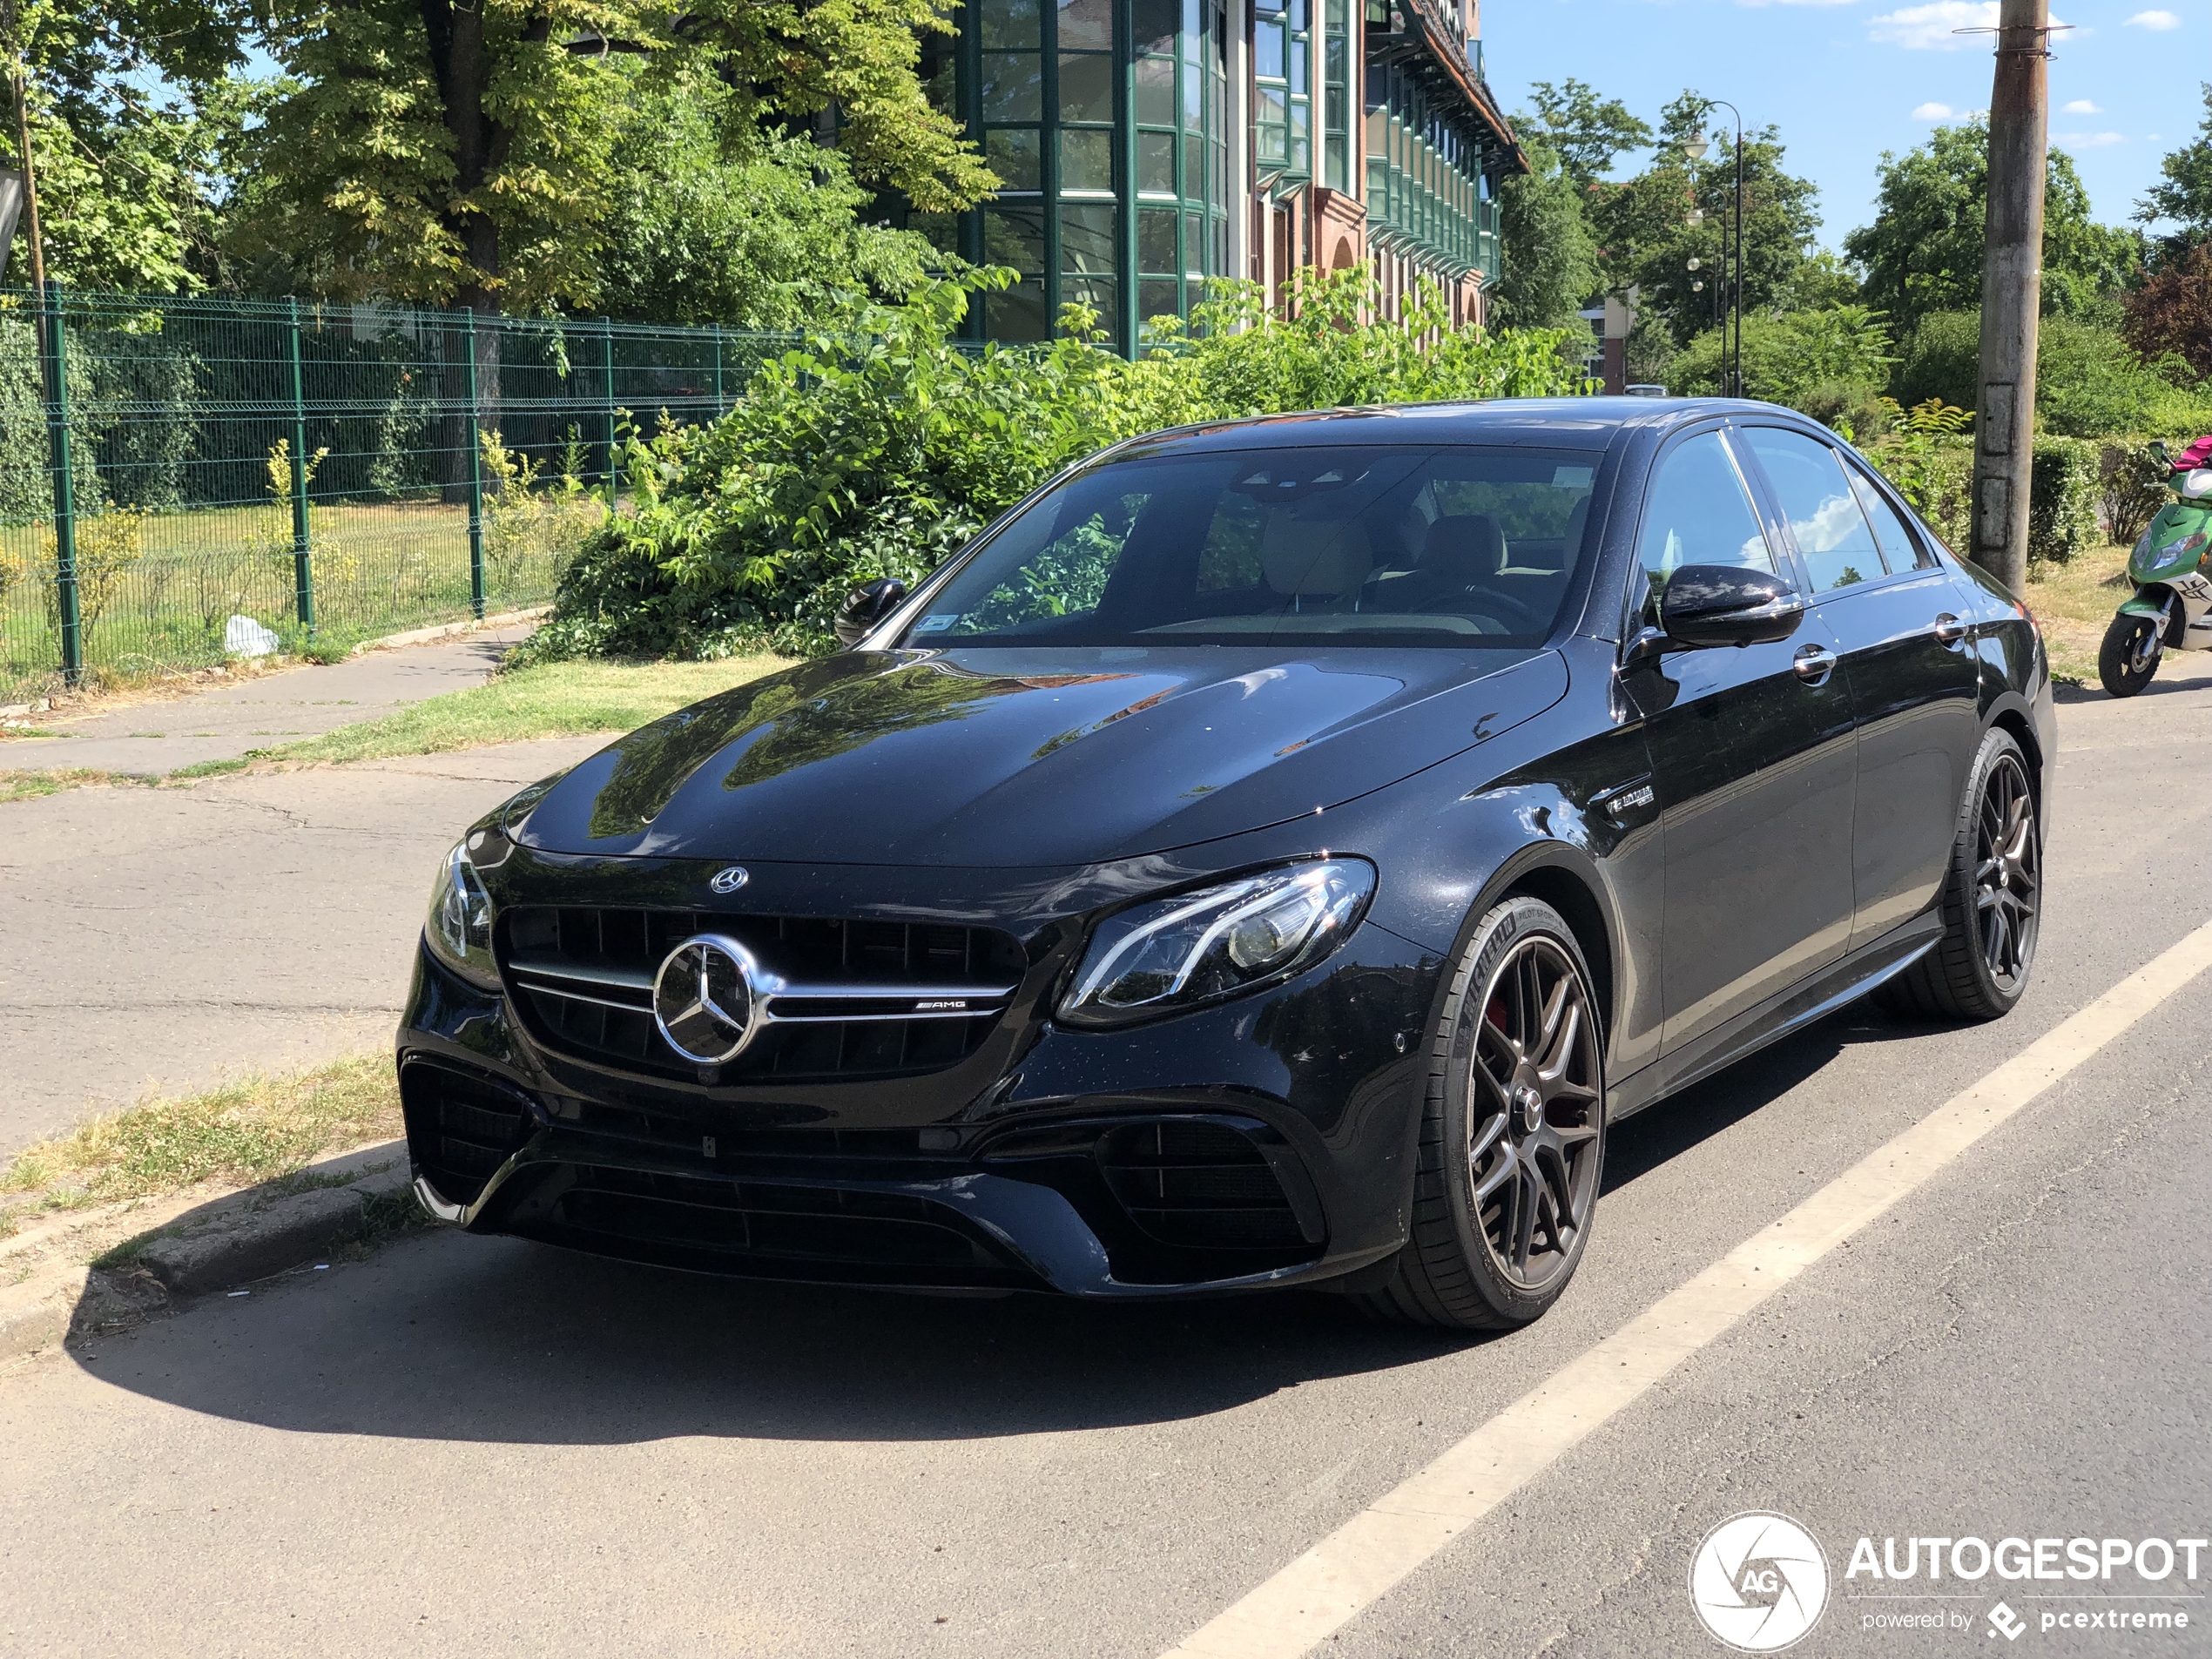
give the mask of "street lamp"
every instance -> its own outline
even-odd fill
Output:
[[[1743,145],[1741,113],[1733,105],[1723,100],[1704,99],[1704,109],[1726,108],[1735,118],[1735,215],[1732,285],[1724,284],[1721,292],[1728,294],[1733,319],[1733,350],[1724,334],[1724,388],[1733,395],[1743,396],[1742,347],[1743,288]],[[1711,142],[1700,132],[1682,141],[1682,152],[1693,161],[1702,160],[1710,152]],[[1702,210],[1693,210],[1691,223],[1702,223]],[[1729,134],[1717,131],[1714,137],[1725,141]]]

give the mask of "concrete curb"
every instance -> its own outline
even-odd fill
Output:
[[[49,1263],[13,1285],[0,1286],[0,1360],[58,1345],[98,1317],[157,1305],[169,1298],[222,1292],[302,1265],[363,1236],[374,1227],[371,1210],[407,1196],[410,1187],[404,1143],[395,1141],[361,1150],[305,1173],[334,1183],[273,1197],[264,1188],[227,1196],[158,1225],[150,1238],[110,1268],[68,1260]]]
[[[404,631],[362,642],[352,648],[350,655],[425,644],[471,632],[540,621],[550,613],[552,607],[549,604],[490,615],[481,618]]]

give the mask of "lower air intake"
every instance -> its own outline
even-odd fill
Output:
[[[518,1092],[428,1061],[415,1060],[401,1068],[400,1089],[409,1150],[416,1169],[447,1201],[463,1205],[475,1202],[490,1177],[528,1136],[530,1122],[528,1101]]]
[[[1102,1174],[1117,1203],[1141,1232],[1160,1244],[1183,1248],[1251,1251],[1298,1250],[1308,1242],[1276,1172],[1255,1143],[1234,1129],[1218,1123],[1165,1119],[1115,1127],[1099,1137],[1096,1155]]]

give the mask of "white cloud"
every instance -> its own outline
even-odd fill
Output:
[[[2126,20],[2127,26],[2135,26],[2156,31],[2168,31],[2182,28],[2182,19],[2174,12],[2162,10],[2149,10],[2136,13]]]
[[[2089,115],[2102,113],[2101,108],[2088,99],[2075,99],[2068,102],[2062,106],[2063,112],[2069,114]]]
[[[1931,101],[1918,105],[1912,112],[1912,118],[1922,121],[1940,122],[1955,118],[1958,112],[1946,104]]]
[[[2054,141],[2076,147],[2105,147],[2126,142],[2124,134],[2110,132],[2063,132],[2052,135]]]
[[[1998,0],[1932,0],[1927,3],[1910,6],[1871,18],[1869,27],[1870,38],[1878,43],[1896,44],[1909,50],[1957,50],[1971,38],[1953,32],[1960,28],[1994,28],[2000,14]]]

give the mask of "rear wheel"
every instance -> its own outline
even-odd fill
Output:
[[[2158,620],[2133,612],[2116,615],[2106,632],[2099,655],[2099,675],[2104,689],[2114,698],[2132,697],[2145,688],[2155,675],[2161,654]]]
[[[1985,1020],[2007,1014],[2027,988],[2040,931],[2040,825],[2026,758],[2011,734],[1997,728],[1986,736],[1966,792],[1942,900],[1945,931],[1935,948],[1885,988],[1884,1001],[1894,1010],[1919,1015]]]
[[[1602,1032],[1588,968],[1573,934],[1555,910],[1534,899],[1505,900],[1485,914],[1460,955],[1432,1043],[1410,1236],[1384,1285],[1359,1298],[1371,1312],[1400,1320],[1459,1329],[1507,1329],[1539,1318],[1562,1293],[1585,1249],[1602,1174],[1604,1136]]]

